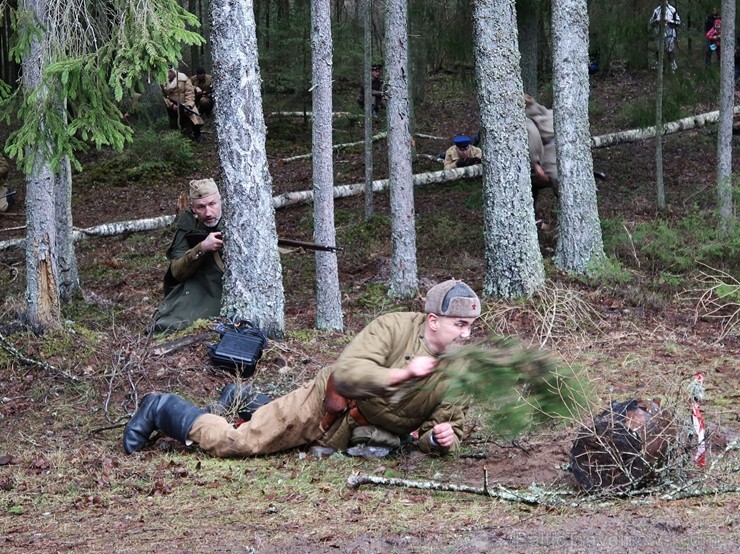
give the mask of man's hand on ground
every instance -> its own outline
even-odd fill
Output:
[[[432,431],[432,435],[436,444],[444,448],[448,448],[452,446],[455,440],[455,434],[451,424],[446,422],[435,425]]]

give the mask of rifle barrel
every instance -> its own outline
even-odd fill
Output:
[[[338,252],[343,250],[342,247],[334,246],[321,245],[310,242],[301,241],[297,240],[289,239],[278,238],[278,246],[288,246],[299,247],[308,249],[313,250],[331,252]]]

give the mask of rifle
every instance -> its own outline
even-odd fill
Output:
[[[178,107],[178,109],[190,114],[200,117],[200,114],[196,111],[191,108],[187,105],[183,103],[177,103],[172,100],[171,100],[165,96],[164,99],[168,102],[169,102],[168,106],[176,104]]]
[[[14,191],[10,191],[2,195],[0,195],[0,199],[6,198],[16,194],[17,191],[13,190]]]
[[[320,245],[315,243],[289,239],[278,238],[278,246],[297,247],[317,251],[333,252],[335,253],[343,251],[343,247],[337,246]],[[191,248],[203,241],[208,236],[209,232],[199,231],[191,231],[186,236],[186,240]]]

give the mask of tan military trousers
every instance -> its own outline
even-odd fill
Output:
[[[250,421],[243,424],[235,429],[225,418],[212,414],[205,414],[197,418],[187,437],[203,450],[215,457],[246,457],[272,453],[310,444],[324,435],[320,425],[324,413],[323,404],[323,391],[317,386],[315,381],[310,381],[287,395],[278,398],[256,410]]]

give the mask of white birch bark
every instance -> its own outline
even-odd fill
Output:
[[[722,0],[722,17],[723,27],[722,31],[721,62],[720,111],[718,134],[717,167],[717,199],[719,218],[719,231],[721,236],[728,238],[733,227],[732,166],[732,159],[733,137],[732,133],[733,119],[733,108],[735,88],[734,74],[735,30],[736,4],[735,0]]]
[[[580,274],[586,274],[598,268],[605,258],[597,202],[597,191],[593,171],[593,160],[591,152],[588,113],[589,85],[588,68],[588,17],[586,0],[552,0],[553,91],[553,106],[558,168],[560,216],[555,262],[562,269]]]
[[[519,57],[514,0],[477,0],[474,5],[474,24],[476,76],[481,117],[484,157],[483,161],[484,223],[486,271],[483,295],[511,299],[528,295],[544,283],[544,269],[536,232],[531,185],[521,75],[519,69]]]
[[[334,186],[332,148],[332,88],[333,71],[331,22],[330,13],[330,0],[312,0],[311,4],[313,87],[312,85],[313,119],[312,133],[313,153],[314,224],[314,240],[317,244],[336,245],[333,192]],[[336,253],[317,251],[315,255],[316,261],[316,298],[317,302],[316,321],[317,329],[343,331],[343,320],[337,258]]]
[[[386,0],[386,56],[389,82],[388,117],[388,154],[391,210],[391,238],[392,246],[389,296],[397,298],[409,298],[417,293],[418,287],[414,202],[412,178],[413,178],[411,153],[412,140],[409,116],[407,5],[406,0]]]
[[[42,329],[60,327],[61,321],[58,269],[56,247],[55,189],[56,177],[52,171],[49,154],[54,145],[48,144],[38,144],[34,152],[26,152],[34,158],[33,170],[26,177],[26,213],[27,223],[26,246],[26,289],[27,319],[32,326]],[[48,23],[48,7],[45,0],[25,0],[20,7],[31,13],[38,27],[22,60],[22,85],[25,97],[35,92],[37,107],[40,113],[44,113],[50,94],[42,82],[43,71],[48,61],[48,54],[44,44],[45,30]],[[40,132],[44,133],[42,117]]]
[[[284,337],[284,295],[282,283],[282,271],[277,245],[277,236],[272,199],[272,181],[269,173],[265,146],[266,128],[263,115],[253,4],[252,0],[213,0],[211,7],[211,33],[214,70],[215,120],[222,175],[221,188],[224,199],[223,228],[227,261],[225,265],[222,314],[228,317],[249,320],[275,339]]]

